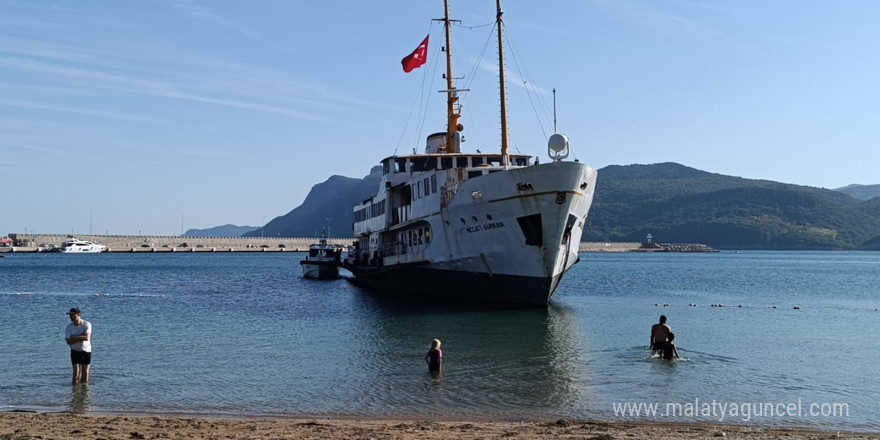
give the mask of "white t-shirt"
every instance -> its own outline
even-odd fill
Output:
[[[81,325],[77,326],[73,323],[71,323],[67,326],[65,334],[65,339],[68,339],[74,336],[81,336],[92,333],[92,325],[87,321],[83,320]],[[72,350],[87,352],[91,352],[91,346],[90,341],[82,341],[69,345]]]

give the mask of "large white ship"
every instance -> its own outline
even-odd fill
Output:
[[[461,131],[458,96],[463,90],[456,89],[453,82],[448,0],[444,0],[446,37],[447,131],[428,135],[424,154],[393,156],[381,160],[382,174],[377,194],[354,207],[354,234],[357,239],[343,266],[354,275],[354,282],[376,291],[419,298],[448,297],[546,306],[566,272],[578,261],[578,247],[593,197],[597,174],[592,168],[577,161],[565,161],[569,152],[568,138],[558,133],[551,136],[548,143],[549,162],[541,164],[529,155],[509,154],[508,147],[505,99],[501,99],[501,147],[498,153],[461,153]],[[500,0],[496,0],[500,82],[500,97],[505,97],[502,9]]]

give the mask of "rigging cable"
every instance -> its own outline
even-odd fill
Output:
[[[457,24],[457,26],[471,30],[482,28],[490,26],[493,26],[497,23],[494,20],[490,22],[482,25],[472,26],[465,26],[460,24]]]
[[[511,50],[511,57],[514,61],[520,75],[522,82],[521,86],[525,91],[534,112],[540,128],[545,138],[548,138],[544,125],[539,114],[538,109],[535,103],[535,98],[531,92],[534,90],[538,100],[541,100],[541,89],[538,87],[528,83],[531,78],[530,73],[526,67],[525,62],[521,60],[515,47],[507,34],[505,34],[506,40]],[[545,105],[545,118],[547,113]]]
[[[492,40],[493,34],[495,29],[494,22],[490,25],[494,26],[488,35],[487,39],[474,64],[469,77],[465,88],[470,88],[472,85],[476,77],[476,73],[485,55],[487,49]],[[483,25],[482,25],[478,27],[481,28],[489,25]],[[463,102],[466,99],[462,99]]]
[[[493,34],[495,29],[495,21],[487,24],[469,28],[469,29],[484,28],[482,27],[492,26],[492,30],[488,33],[487,38],[473,65],[470,75],[465,77],[466,78],[465,89],[472,89],[473,84],[477,78],[477,73],[484,57],[487,49],[492,41]],[[475,127],[479,126],[474,119],[475,113],[473,112],[465,112],[464,117]],[[463,107],[471,93],[465,93],[460,99],[461,106]],[[479,146],[479,131],[475,130],[469,136],[477,138],[476,142]]]
[[[554,102],[552,106],[548,104],[545,97],[546,93],[541,88],[536,86],[532,87],[527,85],[525,79],[523,85],[526,90],[531,103],[532,95],[528,92],[533,89],[537,98],[539,106],[543,110],[545,119],[551,121],[553,126],[555,135],[556,129],[556,117],[555,94],[555,87],[553,95]],[[516,49],[513,45],[512,41],[508,37],[508,41],[514,60],[522,62],[521,71],[522,77],[536,84],[530,71],[527,64],[521,58],[516,56]],[[532,107],[545,138],[548,138],[534,102],[532,102]],[[577,162],[578,160],[577,154],[570,148],[570,153]],[[521,68],[518,62],[516,67]],[[506,32],[505,37],[510,33]]]

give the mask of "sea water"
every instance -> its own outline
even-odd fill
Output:
[[[617,421],[704,422],[867,431],[880,431],[880,380],[876,374],[880,360],[880,252],[748,252],[708,254],[585,253],[561,284],[548,308],[510,308],[445,302],[417,303],[364,292],[345,279],[322,281],[302,279],[298,253],[162,254],[9,254],[0,261],[0,316],[4,364],[0,371],[0,410],[175,413],[219,415],[267,415],[468,418],[504,420],[561,418]],[[68,351],[63,337],[70,307],[79,307],[93,326],[93,360],[91,384],[72,387]],[[651,327],[662,313],[668,317],[682,359],[672,363],[651,357],[648,347]],[[423,357],[433,338],[443,340],[444,370],[440,376],[429,375]]]

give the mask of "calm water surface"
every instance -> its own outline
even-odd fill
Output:
[[[168,412],[242,415],[389,416],[513,419],[575,418],[609,420],[708,421],[766,426],[796,426],[867,431],[880,431],[877,335],[880,331],[880,253],[842,252],[728,252],[717,254],[581,254],[582,260],[565,279],[548,309],[495,309],[442,303],[418,304],[381,297],[360,290],[345,280],[319,281],[301,279],[300,253],[111,255],[8,254],[0,263],[0,313],[4,327],[5,366],[0,371],[0,410]],[[92,383],[87,387],[71,387],[68,349],[63,340],[67,309],[77,306],[94,326]],[[684,360],[670,363],[648,357],[649,330],[660,314],[667,314]],[[442,339],[445,358],[442,377],[430,376],[422,358],[432,338]],[[614,413],[616,404],[658,404],[656,415]]]

